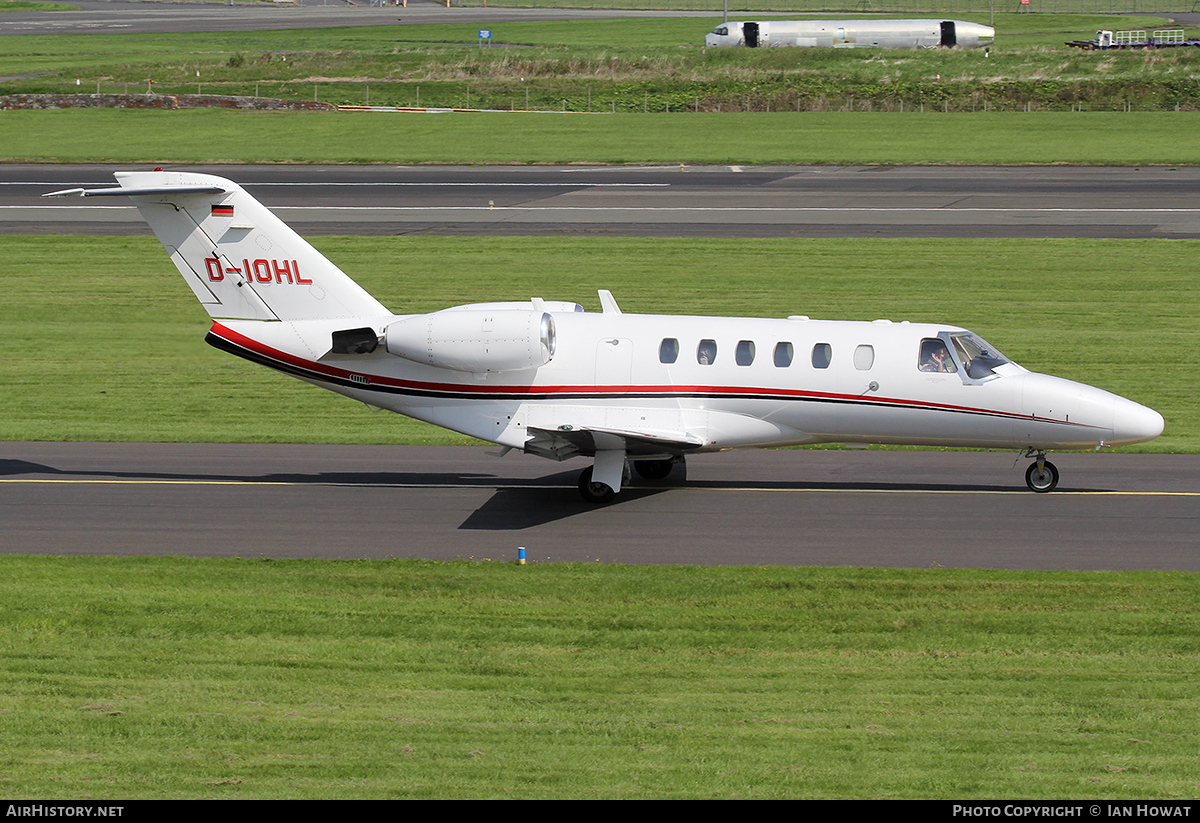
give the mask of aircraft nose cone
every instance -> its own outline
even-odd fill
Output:
[[[1150,441],[1161,435],[1164,429],[1164,417],[1154,410],[1124,398],[1118,398],[1115,404],[1113,424],[1113,439],[1110,445],[1125,445]]]

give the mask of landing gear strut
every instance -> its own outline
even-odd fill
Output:
[[[1055,489],[1059,481],[1059,472],[1053,463],[1046,460],[1044,452],[1038,452],[1036,461],[1029,466],[1026,472],[1026,483],[1031,490],[1038,493],[1046,493]]]

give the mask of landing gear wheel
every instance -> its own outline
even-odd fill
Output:
[[[608,484],[592,481],[593,467],[588,467],[581,472],[578,483],[580,493],[586,502],[594,504],[602,504],[610,502],[615,498],[616,493]]]
[[[649,480],[660,480],[666,478],[670,473],[675,461],[668,459],[660,460],[648,460],[634,461],[634,467],[638,475],[643,478]]]
[[[1055,489],[1059,481],[1059,473],[1056,467],[1050,461],[1042,461],[1040,469],[1037,462],[1032,463],[1026,471],[1026,481],[1029,488],[1033,491],[1039,493],[1046,493]]]

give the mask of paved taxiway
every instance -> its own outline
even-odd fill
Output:
[[[478,449],[359,447],[7,443],[0,461],[0,551],[71,553],[184,553],[205,555],[476,558],[509,559],[522,544],[534,559],[651,563],[756,563],[1087,569],[1123,568],[1200,569],[1195,537],[1200,510],[1200,456],[1062,454],[1053,458],[1063,472],[1062,491],[1038,496],[1023,489],[1024,462],[1009,454],[754,451],[694,457],[685,486],[629,489],[611,506],[595,510],[580,501],[574,483],[584,460],[561,465],[513,454],[499,462]],[[579,233],[846,236],[1198,236],[1193,197],[1199,169],[775,168],[418,168],[334,167],[209,168],[238,180],[305,233]],[[111,181],[107,167],[0,166],[0,231],[147,233],[133,209],[109,202],[61,212],[41,209],[44,190]],[[796,216],[771,209],[850,209],[829,222],[792,222]],[[965,209],[984,206],[998,222],[982,224]],[[1117,213],[1093,207],[1116,195],[1123,206]],[[694,210],[715,206],[723,210],[706,224]]]
[[[236,180],[302,234],[591,235],[766,237],[1096,237],[1200,238],[1200,167],[894,167],[890,166],[678,167],[211,166],[178,168],[210,172]],[[0,165],[0,233],[68,233],[149,234],[133,205],[118,200],[44,199],[40,195],[59,188],[113,185],[112,172],[123,167],[91,165]],[[349,114],[332,116],[414,117],[410,114]]]
[[[1064,476],[1061,492],[1037,496],[1023,489],[1024,462],[1005,454],[893,452],[743,452],[692,458],[687,483],[627,490],[612,507],[590,508],[579,500],[574,481],[584,461],[561,465],[514,455],[497,462],[479,449],[356,447],[100,444],[7,444],[0,462],[0,551],[68,553],[181,553],[206,555],[466,558],[508,560],[524,545],[534,560],[657,563],[758,563],[1073,569],[1141,568],[1199,570],[1195,538],[1200,509],[1200,458],[1193,456],[1055,455]],[[892,167],[730,168],[421,168],[340,166],[208,168],[239,181],[306,234],[621,234],[663,236],[963,236],[1199,237],[1195,168],[896,168]],[[38,196],[50,189],[111,182],[108,167],[0,166],[0,232],[143,233],[148,230],[126,204],[47,203]]]
[[[690,457],[685,481],[677,472],[661,484],[636,483],[609,506],[595,508],[581,502],[574,484],[583,459],[560,464],[527,456],[489,457],[483,448],[283,445],[0,443],[0,552],[9,553],[96,554],[174,554],[252,557],[411,557],[511,561],[523,545],[530,560],[647,563],[830,565],[1052,569],[1171,569],[1200,571],[1200,456],[1067,454],[1053,456],[1064,477],[1059,491],[1041,496],[1023,489],[1024,461],[1005,453],[837,451],[748,451]]]
[[[0,35],[121,33],[128,34],[241,31],[362,26],[398,26],[437,23],[462,23],[492,25],[508,22],[587,19],[687,17],[720,18],[714,12],[609,10],[601,9],[514,9],[446,7],[430,0],[413,0],[407,7],[378,5],[370,1],[349,7],[338,0],[295,0],[286,4],[148,3],[113,0],[70,0],[79,10],[6,12],[0,20]],[[699,47],[709,27],[699,22],[696,41]]]

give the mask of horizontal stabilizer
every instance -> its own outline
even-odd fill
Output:
[[[104,196],[144,196],[167,195],[200,194],[225,194],[227,189],[215,186],[176,186],[169,187],[124,188],[120,187],[101,189],[92,189],[76,188],[47,193],[42,197],[75,196],[87,197]]]

